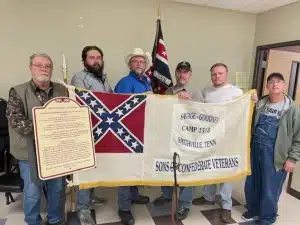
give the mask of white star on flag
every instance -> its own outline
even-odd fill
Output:
[[[97,100],[92,100],[90,103],[91,106],[94,107],[97,105],[98,105],[96,101]]]
[[[120,136],[124,133],[123,128],[119,129],[119,127],[117,132]]]
[[[125,136],[125,139],[123,139],[127,142],[131,139],[130,135]]]
[[[86,93],[83,93],[81,97],[85,99],[86,101],[87,98],[91,98],[90,97],[88,92],[84,92]]]
[[[96,133],[99,137],[100,134],[102,134],[102,128],[97,127]]]
[[[138,100],[136,97],[132,100],[135,105],[138,101]]]
[[[109,125],[112,123],[114,123],[113,118],[110,118],[108,117],[106,122],[110,124]]]
[[[130,105],[131,104],[126,103],[124,107],[127,111],[128,110],[131,108]]]
[[[98,108],[97,114],[99,114],[101,116],[105,111],[104,112],[103,108]]]
[[[137,141],[133,142],[131,147],[135,148],[139,145],[138,144]]]
[[[117,109],[119,110],[115,113],[118,114],[119,118],[120,117],[123,115],[124,115],[122,111],[123,110]]]

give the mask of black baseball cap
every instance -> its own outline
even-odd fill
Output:
[[[181,62],[177,65],[176,70],[183,69],[181,70],[192,71],[192,69],[190,63],[186,61],[183,61]]]
[[[279,79],[280,80],[284,81],[284,78],[282,74],[278,72],[273,72],[275,73],[271,73],[267,78],[267,82],[269,82],[270,79],[275,78]]]

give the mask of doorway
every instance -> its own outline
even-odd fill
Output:
[[[252,88],[257,90],[258,98],[268,93],[265,87],[267,77],[270,73],[275,72],[279,72],[283,75],[288,87],[286,94],[290,96],[296,103],[298,105],[300,105],[300,80],[299,76],[300,70],[300,40],[285,42],[268,45],[258,46],[256,50],[256,54],[255,65],[252,83]],[[297,164],[295,171],[289,175],[288,181],[287,192],[289,194],[300,200],[300,166]]]

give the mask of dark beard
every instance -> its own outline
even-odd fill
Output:
[[[104,61],[102,65],[98,64],[92,65],[94,66],[89,65],[85,62],[84,61],[84,65],[87,71],[102,79],[104,66]]]

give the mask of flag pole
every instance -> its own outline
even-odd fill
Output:
[[[152,52],[152,65],[151,72],[153,72],[148,75],[152,75],[151,80],[152,78],[152,88],[154,93],[156,93],[163,94],[170,84],[172,84],[171,74],[170,73],[167,61],[168,59],[166,54],[165,45],[163,39],[163,37],[161,25],[161,6],[159,5],[157,9],[156,33]],[[161,73],[162,77],[166,77],[167,80],[161,79],[157,76],[156,77],[156,73]],[[165,57],[165,60],[161,59]],[[163,55],[158,55],[161,54]]]
[[[155,37],[154,48],[153,47],[154,51],[152,52],[152,56],[153,64],[154,64],[155,59],[156,55],[158,42],[159,40],[158,36],[160,20],[161,12],[161,10],[160,3],[157,10],[157,14],[156,29],[156,33]],[[156,94],[157,90],[159,93],[159,86],[158,86],[154,88],[156,89],[154,90],[153,88],[153,90]]]
[[[66,85],[68,84],[67,68],[66,59],[64,53],[62,53],[62,68],[63,76],[63,80]],[[72,212],[76,211],[75,210],[75,200],[76,202],[75,196],[75,192],[73,187],[72,187],[68,190],[67,188],[66,192],[68,193],[69,191],[70,195],[71,209]],[[66,96],[69,96],[68,90],[66,87]],[[69,175],[69,177],[71,181],[73,180],[73,176],[71,175]],[[67,177],[66,179],[68,179]]]
[[[156,34],[155,38],[156,36],[155,41],[155,49],[157,49],[157,45],[159,40],[158,41],[158,36],[159,26],[161,13],[161,9],[160,4],[157,11],[157,22],[156,26],[157,24],[156,30]],[[156,56],[156,51],[155,54]]]
[[[68,84],[67,69],[66,59],[64,53],[62,53],[62,64],[63,80],[64,84],[66,85]],[[67,87],[66,89],[65,96],[69,96],[69,93]]]
[[[180,163],[180,159],[179,155],[175,152],[173,155],[173,170],[174,180],[173,191],[172,200],[171,211],[171,215],[172,225],[177,225],[177,220],[175,216],[175,215],[178,209],[178,186],[177,175],[176,171],[178,170]]]
[[[64,53],[62,53],[62,57],[63,63],[62,64],[63,78],[64,83],[67,84],[67,68],[66,61]]]

